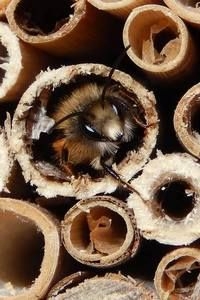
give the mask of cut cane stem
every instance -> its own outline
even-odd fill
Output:
[[[200,196],[199,179],[200,181],[200,166],[190,155],[178,153],[163,155],[161,154],[156,158],[149,162],[144,168],[142,175],[135,179],[132,183],[139,193],[141,197],[134,193],[128,197],[128,206],[133,208],[136,218],[137,225],[144,237],[148,239],[154,239],[163,244],[176,245],[186,245],[198,239],[200,232],[199,228],[200,204],[199,200]]]
[[[14,300],[37,299],[42,299],[47,292],[50,286],[58,277],[60,270],[61,249],[59,228],[58,223],[49,213],[33,205],[27,203],[23,201],[6,198],[0,198],[0,238],[1,242],[0,255],[0,299],[5,300],[10,299]]]
[[[68,173],[59,168],[51,159],[52,155],[50,154],[51,146],[49,142],[43,141],[41,131],[46,132],[46,138],[50,137],[47,133],[58,120],[55,113],[53,119],[48,116],[47,107],[54,107],[58,100],[57,93],[65,89],[70,93],[71,89],[79,89],[83,83],[95,83],[104,85],[110,72],[111,68],[98,64],[79,64],[45,72],[34,82],[24,94],[16,110],[13,121],[12,132],[12,147],[21,166],[26,180],[36,187],[39,194],[48,198],[52,198],[58,196],[76,197],[81,199],[90,197],[96,194],[113,192],[120,183],[115,179],[108,175],[95,179],[90,175],[86,173],[75,178]],[[113,169],[120,177],[125,182],[138,172],[148,159],[155,145],[158,132],[158,119],[155,104],[155,99],[153,93],[148,91],[140,84],[134,80],[129,75],[117,70],[113,73],[112,84],[120,91],[120,87],[125,90],[123,96],[127,98],[131,105],[136,105],[135,100],[142,112],[146,124],[152,125],[141,129],[142,133],[138,136],[139,144],[131,143],[127,151],[124,146],[117,163],[113,165]],[[36,140],[38,147],[33,147]],[[44,153],[44,157],[40,157],[41,153]],[[59,119],[63,118],[60,114]],[[84,101],[88,99],[86,96]]]
[[[178,138],[181,143],[187,151],[198,158],[200,158],[200,134],[199,122],[200,100],[200,84],[197,84],[188,90],[178,103],[175,111],[174,118],[174,127]]]
[[[169,9],[160,5],[146,5],[135,9],[131,12],[125,23],[123,34],[123,38],[125,47],[131,44],[131,48],[127,52],[127,53],[131,60],[145,72],[150,78],[164,81],[168,84],[171,79],[176,80],[188,76],[193,68],[196,60],[195,55],[195,50],[194,45],[187,28],[183,21],[174,13]]]
[[[189,299],[193,300],[198,299],[199,295],[197,292],[197,289],[199,285],[200,263],[200,249],[186,247],[177,249],[169,253],[163,257],[158,266],[156,271],[154,281],[156,289],[160,299],[170,299],[174,300],[179,299]]]
[[[102,268],[118,265],[134,256],[137,252],[140,242],[140,236],[134,220],[134,214],[120,201],[112,197],[104,196],[99,196],[81,201],[70,209],[65,216],[62,225],[62,235],[65,248],[75,259],[84,264],[97,267]]]

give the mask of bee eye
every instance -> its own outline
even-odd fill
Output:
[[[94,140],[98,140],[101,141],[102,139],[102,138],[101,134],[97,132],[97,130],[88,123],[83,121],[82,123],[82,127],[81,125],[83,133],[89,137],[87,138],[90,138]]]
[[[114,111],[117,116],[119,113],[117,108],[113,103],[112,105],[113,111]]]
[[[93,128],[87,124],[84,124],[86,130],[91,133],[95,133],[95,132],[94,128]]]

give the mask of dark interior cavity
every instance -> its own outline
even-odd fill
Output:
[[[33,283],[40,273],[41,264],[43,259],[44,253],[44,237],[35,224],[26,218],[7,211],[0,211],[0,238],[1,242],[0,251],[0,281],[6,283],[10,282],[14,288],[18,288],[15,293],[21,293],[23,288],[29,288]]]
[[[155,196],[155,200],[156,200],[159,207],[159,211],[167,215],[171,218],[175,220],[183,219],[184,218],[191,212],[194,207],[195,203],[195,194],[193,190],[192,186],[185,182],[180,180],[176,180],[176,181],[169,182],[162,186],[160,188],[157,192]]]
[[[6,70],[3,68],[1,68],[1,64],[6,63],[4,62],[8,62],[9,58],[8,52],[5,46],[0,42],[0,83],[1,85],[5,76]]]
[[[57,31],[66,23],[69,21],[70,15],[73,15],[74,10],[72,6],[73,2],[70,0],[56,0],[58,1],[50,0],[22,0],[16,8],[15,13],[15,17],[16,21],[21,28],[27,33],[34,36],[37,35],[47,35]]]
[[[99,253],[103,255],[117,251],[121,247],[124,242],[126,237],[127,229],[126,224],[124,220],[119,214],[112,210],[102,206],[98,206],[91,208],[89,213],[82,212],[78,214],[76,218],[74,218],[72,224],[70,234],[70,238],[73,245],[77,250],[83,250],[89,252],[86,254],[94,254]],[[95,242],[93,246],[91,244],[91,234],[95,234],[95,230],[96,226],[92,231],[89,222],[91,221],[90,217],[94,221],[99,221],[98,226],[98,232],[94,240],[98,243],[96,244],[101,244],[100,248],[104,250],[101,250],[96,246]],[[106,225],[102,218],[110,219],[111,228],[105,231]],[[91,253],[92,247],[93,249]]]
[[[78,76],[73,82],[67,85],[63,84],[56,88],[52,91],[50,87],[42,92],[40,96],[35,100],[34,105],[29,111],[29,116],[27,119],[27,148],[32,152],[33,160],[36,162],[45,162],[47,168],[40,168],[41,172],[50,178],[67,181],[72,174],[76,176],[88,173],[94,178],[101,177],[104,173],[104,171],[95,171],[90,165],[80,164],[69,166],[69,171],[63,170],[61,162],[56,156],[52,146],[52,143],[60,138],[64,137],[62,130],[55,129],[51,134],[41,133],[38,140],[30,138],[32,127],[34,122],[37,122],[37,117],[42,107],[46,107],[47,113],[48,116],[52,117],[56,109],[58,109],[60,103],[62,103],[63,99],[67,95],[71,95],[73,91],[82,85],[89,82],[92,83],[96,83],[101,86],[105,86],[105,78],[98,76]],[[122,161],[126,155],[127,151],[135,149],[136,150],[141,146],[144,136],[145,129],[136,125],[134,129],[132,141],[121,143],[119,149],[114,157],[114,162],[118,163]],[[136,115],[145,123],[143,109],[139,104],[137,98],[134,94],[130,95],[130,94],[126,97],[132,97]],[[115,86],[116,82],[112,80],[110,84]],[[127,109],[129,112],[129,107]]]
[[[164,273],[163,272],[162,282],[162,286],[164,290],[173,289],[171,296],[174,295],[180,295],[180,294],[186,297],[187,298],[192,295],[197,279],[200,273],[200,265],[193,257],[187,256],[183,256],[170,262],[167,266]]]
[[[162,63],[166,63],[176,57],[180,49],[180,43],[175,43],[175,41],[179,36],[179,31],[176,24],[173,19],[169,17],[161,11],[151,10],[140,12],[132,21],[129,28],[129,38],[132,50],[136,56],[140,59],[145,61],[150,64],[157,65]],[[173,44],[173,51],[168,51],[168,46],[172,42]],[[153,52],[155,57],[151,56]],[[137,30],[134,29],[137,28]]]

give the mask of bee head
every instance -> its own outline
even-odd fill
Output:
[[[123,138],[124,132],[124,121],[119,110],[115,104],[105,101],[104,105],[103,107],[101,101],[97,101],[85,111],[80,118],[80,122],[83,133],[92,139],[100,141],[120,142]]]

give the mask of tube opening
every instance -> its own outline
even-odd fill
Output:
[[[5,76],[6,71],[5,68],[2,68],[1,65],[7,63],[9,61],[9,57],[8,52],[5,46],[0,42],[0,83],[1,85]]]
[[[34,223],[28,219],[8,211],[0,211],[0,238],[1,242],[0,253],[0,295],[10,295],[23,293],[24,289],[30,288],[40,273],[40,269],[44,254],[44,237]]]
[[[191,296],[197,281],[198,276],[200,272],[200,265],[198,261],[193,257],[189,256],[184,256],[172,261],[167,265],[163,274],[161,283],[162,287],[165,291],[171,291],[170,295],[178,295]]]
[[[162,12],[153,10],[148,10],[141,12],[136,16],[132,20],[129,27],[129,39],[132,51],[140,60],[144,63],[157,66],[165,64],[175,59],[179,53],[181,46],[181,40],[179,36],[179,30],[175,21]]]
[[[21,0],[17,6],[15,12],[15,19],[18,24],[26,33],[34,36],[39,35],[47,35],[55,32],[59,30],[63,25],[69,21],[74,12],[73,3],[71,0],[65,1],[67,0],[60,0],[56,1],[50,0]]]
[[[180,220],[185,218],[193,209],[194,208],[196,199],[195,198],[195,193],[191,185],[186,182],[179,180],[175,181],[172,181],[167,183],[159,188],[160,189],[156,192],[155,199],[156,201],[158,206],[158,210],[161,214],[165,214],[169,216],[171,218],[175,220]]]
[[[103,256],[111,254],[117,251],[123,244],[126,238],[127,231],[127,227],[125,222],[123,218],[116,212],[112,210],[101,206],[97,206],[90,209],[89,213],[82,212],[75,217],[72,222],[70,234],[70,238],[73,245],[76,250],[83,251],[87,254],[91,255],[94,254],[100,254]]]
[[[102,157],[107,154],[106,163],[111,165],[114,162],[118,164],[123,160],[129,150],[137,150],[142,144],[145,132],[145,129],[136,124],[130,112],[132,109],[133,113],[145,123],[144,111],[135,94],[125,90],[120,84],[112,80],[111,85],[107,91],[105,109],[101,104],[101,98],[106,79],[100,76],[79,76],[72,82],[68,84],[62,84],[58,87],[54,89],[51,87],[44,89],[35,101],[26,118],[27,132],[27,151],[31,152],[33,159],[41,173],[46,176],[55,180],[67,181],[72,175],[77,176],[84,174],[88,174],[94,178],[99,178],[105,173],[100,161]],[[53,121],[57,122],[64,117],[75,112],[81,112],[81,115],[77,115],[60,124],[48,135],[49,124]],[[122,128],[122,138],[116,142],[111,142],[104,140],[104,136],[111,134],[112,136],[114,127],[118,128]],[[120,101],[124,99],[124,104]],[[113,104],[116,110],[113,110]]]

